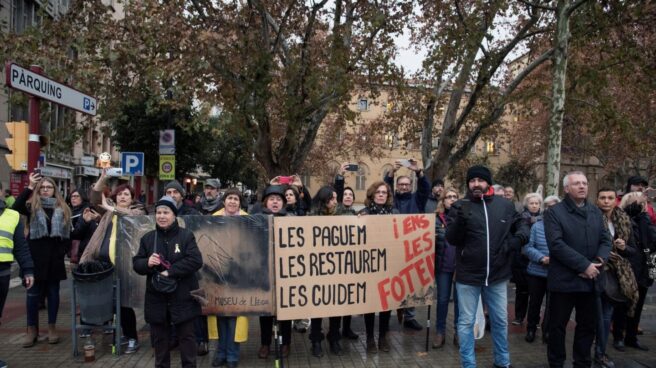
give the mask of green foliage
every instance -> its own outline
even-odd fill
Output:
[[[505,186],[512,186],[517,194],[532,192],[537,188],[538,180],[535,171],[535,164],[520,161],[512,158],[511,160],[499,167],[494,177],[494,181]]]
[[[176,129],[176,178],[181,179],[188,173],[195,171],[197,167],[197,158],[204,153],[212,141],[211,129],[207,126],[203,129],[193,131],[182,129],[198,118],[192,111],[191,106],[181,109],[170,109],[161,99],[152,96],[137,100],[133,100],[126,102],[121,110],[121,114],[112,123],[114,144],[123,152],[145,152],[146,175],[153,176],[158,176],[159,156],[158,150],[159,144],[159,131],[165,129],[172,128]]]
[[[253,158],[252,147],[248,134],[225,112],[218,116],[209,118],[208,123],[212,130],[212,142],[198,159],[198,163],[211,177],[220,178],[222,183],[232,186],[240,182],[246,186],[253,189],[258,187],[258,180],[263,174],[257,161]]]

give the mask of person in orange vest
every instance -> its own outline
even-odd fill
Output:
[[[1,318],[9,288],[11,273],[11,265],[15,259],[20,267],[23,280],[23,284],[27,289],[31,288],[34,282],[34,278],[33,274],[34,266],[33,262],[24,233],[24,227],[20,219],[20,215],[17,211],[7,208],[4,199],[0,199],[0,316]],[[0,368],[8,367],[4,361],[0,360]]]

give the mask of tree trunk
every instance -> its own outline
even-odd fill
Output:
[[[552,102],[548,133],[547,176],[546,195],[558,195],[559,191],[562,135],[562,130],[566,92],[565,88],[567,67],[567,59],[569,32],[569,18],[567,0],[559,0],[557,6],[557,28],[554,43],[553,67]]]

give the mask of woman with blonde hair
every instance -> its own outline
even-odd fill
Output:
[[[39,173],[34,172],[29,175],[29,185],[19,196],[14,204],[13,209],[28,217],[29,230],[28,243],[34,263],[34,272],[35,282],[33,287],[28,290],[26,303],[27,311],[27,333],[22,347],[31,347],[36,343],[38,335],[38,325],[39,303],[41,295],[45,294],[47,299],[48,317],[48,343],[55,344],[60,341],[56,331],[56,323],[59,306],[59,299],[60,281],[66,279],[66,273],[64,258],[71,244],[70,238],[71,230],[71,211],[60,193],[54,180],[43,176]]]
[[[436,241],[435,276],[437,292],[436,321],[436,333],[433,344],[434,349],[443,347],[445,343],[446,321],[450,297],[453,289],[454,311],[454,334],[453,341],[454,345],[458,346],[457,328],[458,314],[458,303],[456,290],[453,286],[455,271],[455,266],[456,248],[447,242],[445,238],[447,223],[447,216],[452,204],[456,202],[459,198],[459,194],[456,188],[450,187],[443,191],[436,209],[436,218],[435,227]]]
[[[627,316],[627,307],[621,306],[617,308],[613,316],[613,323],[614,347],[620,351],[624,351],[626,346],[648,352],[648,347],[639,342],[637,338],[641,315],[648,289],[654,281],[649,274],[648,261],[649,255],[656,252],[656,227],[652,224],[647,211],[647,197],[641,192],[632,192],[624,195],[619,205],[631,219],[632,235],[636,250],[633,254],[630,254],[628,258],[634,273],[638,288],[638,297],[633,316]]]

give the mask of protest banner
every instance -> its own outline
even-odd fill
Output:
[[[341,216],[274,217],[273,233],[276,291],[276,315],[279,320],[286,320],[362,314],[430,304],[434,293],[435,237],[435,216],[431,214],[411,215]]]
[[[195,294],[199,300],[203,300],[203,313],[228,316],[247,315],[273,315],[275,306],[273,292],[272,248],[269,239],[270,217],[265,215],[228,217],[220,216],[182,216],[178,218],[180,225],[192,231],[203,257],[203,266],[198,273],[200,288]],[[155,228],[154,216],[120,216],[118,220],[116,237],[117,267],[122,286],[122,306],[143,308],[146,277],[136,274],[132,268],[132,257],[138,252],[141,236]]]

